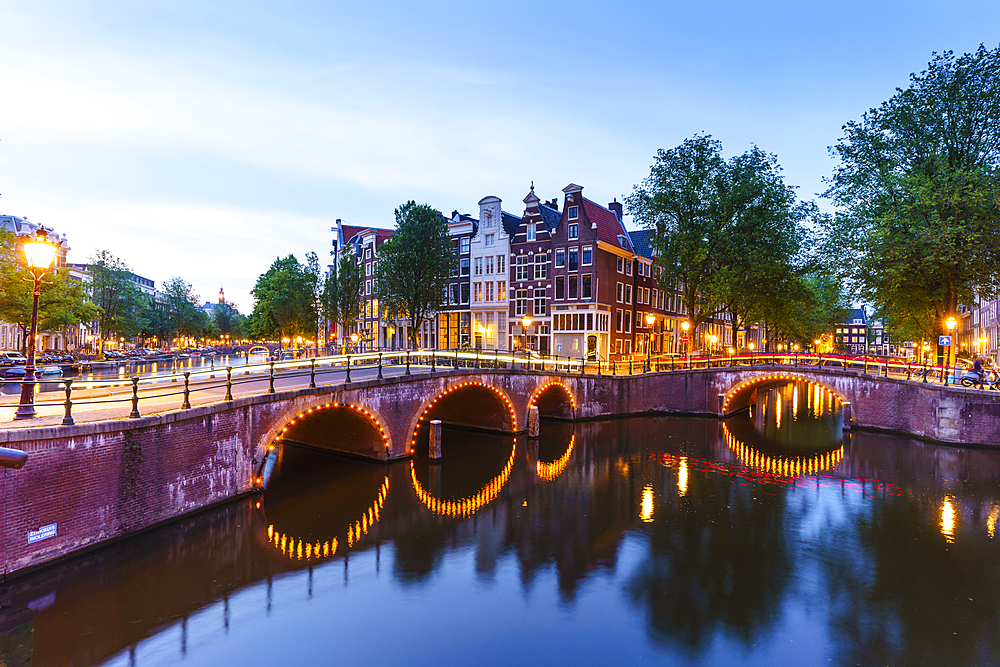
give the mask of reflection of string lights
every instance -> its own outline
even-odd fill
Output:
[[[998,517],[1000,514],[1000,505],[993,504],[987,519],[987,530],[988,534],[991,539],[995,537],[995,533]]]
[[[425,421],[430,410],[437,402],[449,394],[459,389],[470,386],[479,386],[490,390],[501,399],[507,408],[510,414],[513,432],[517,431],[516,413],[510,400],[503,392],[489,384],[473,381],[458,384],[445,390],[429,403],[418,420],[417,426],[414,430],[411,442],[411,454],[415,452],[416,440],[420,423]]]
[[[365,417],[377,430],[382,439],[383,446],[388,454],[389,446],[388,434],[383,425],[376,415],[362,406],[351,404],[342,404],[335,402],[311,408],[303,412],[298,413],[296,417],[287,422],[273,442],[267,446],[268,452],[273,452],[281,438],[288,432],[289,428],[305,417],[315,412],[326,409],[335,409],[340,408],[352,410]],[[263,486],[263,477],[259,474],[254,480],[256,487]],[[266,460],[261,465],[260,470],[263,470]]]
[[[746,380],[732,387],[726,394],[723,403],[723,411],[727,412],[733,398],[743,390],[760,383],[778,380],[798,380],[803,381],[820,386],[810,379],[804,376],[791,373],[770,373],[770,374]],[[831,397],[835,396],[837,400],[844,402],[843,398],[833,390],[822,387],[826,391],[830,391]]]
[[[493,501],[509,480],[514,462],[516,449],[516,437],[513,441],[510,457],[501,472],[487,483],[476,495],[470,498],[454,500],[440,500],[423,488],[416,476],[415,465],[411,460],[411,482],[418,498],[424,505],[434,513],[458,518],[470,516],[486,505]]]
[[[807,457],[773,457],[762,453],[747,445],[733,436],[724,423],[723,430],[726,444],[737,456],[743,465],[761,470],[770,474],[787,477],[795,477],[805,475],[812,475],[832,468],[843,458],[844,452],[843,446],[834,451]]]
[[[953,543],[955,536],[955,508],[951,496],[945,496],[942,504],[940,524],[941,532],[948,543]]]
[[[650,483],[643,488],[640,511],[640,520],[644,522],[648,523],[653,521],[654,502],[653,491],[653,485]]]
[[[573,435],[566,451],[557,460],[550,463],[536,462],[536,474],[541,478],[547,481],[552,481],[561,475],[564,471],[567,465],[575,444],[575,435]]]
[[[274,530],[273,524],[268,526],[268,541],[284,555],[292,559],[301,560],[308,560],[328,557],[336,554],[338,547],[338,538],[334,537],[324,541],[306,542],[300,538],[284,534]],[[348,547],[352,547],[380,519],[380,515],[389,487],[389,479],[387,475],[379,489],[378,496],[374,502],[362,515],[360,519],[347,526],[347,535]]]
[[[569,389],[561,382],[553,380],[545,383],[537,390],[532,398],[529,402],[529,406],[536,406],[538,400],[542,394],[550,388],[558,388],[563,390],[563,392],[570,401],[572,408],[576,408],[575,398]]]

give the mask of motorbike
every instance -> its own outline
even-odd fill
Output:
[[[969,369],[964,373],[960,379],[961,386],[968,388],[977,387],[981,389],[1000,390],[1000,376],[995,369],[983,369],[981,374]]]

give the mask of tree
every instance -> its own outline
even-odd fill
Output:
[[[784,184],[776,157],[756,147],[727,161],[722,158],[722,144],[707,135],[697,135],[672,150],[659,150],[650,174],[626,200],[630,213],[651,232],[658,278],[665,283],[679,285],[691,323],[695,326],[721,312],[729,313],[735,342],[738,329],[748,321],[767,321],[789,298],[809,264],[800,256],[806,236],[803,221],[816,210],[814,204],[797,202],[794,187]]]
[[[167,315],[169,330],[175,340],[184,337],[199,338],[203,337],[208,326],[208,316],[199,308],[200,296],[195,293],[192,285],[177,275],[164,282],[161,290],[162,300],[162,306]]]
[[[380,305],[391,317],[403,317],[409,320],[409,338],[411,347],[416,349],[419,328],[444,302],[450,276],[457,260],[445,218],[437,211],[426,205],[411,200],[395,210],[396,231],[379,249],[375,270],[375,286]]]
[[[862,299],[874,305],[898,331],[943,333],[943,321],[963,303],[997,296],[1000,249],[1000,49],[988,50],[982,46],[974,53],[956,58],[951,51],[934,55],[925,72],[910,75],[910,86],[843,127],[844,136],[830,151],[839,161],[824,195],[838,204],[839,212],[825,227],[828,262]]]
[[[324,282],[321,297],[321,306],[323,315],[326,319],[340,327],[341,332],[345,337],[349,326],[356,322],[361,315],[364,303],[363,292],[364,276],[362,268],[357,262],[353,248],[348,247],[341,252],[336,267],[327,276]]]
[[[311,279],[306,273],[306,269],[292,254],[284,258],[277,258],[266,272],[260,276],[251,292],[256,302],[248,324],[252,336],[264,339],[279,339],[313,333],[316,328],[316,316]]]
[[[321,270],[317,254],[314,252],[306,253],[306,263],[304,266],[304,274],[309,288],[311,300],[311,307],[313,315],[313,329],[312,334],[314,337],[317,354],[319,353],[320,340],[321,336],[320,327],[321,327],[320,316],[322,312],[322,303],[323,281],[321,278]]]
[[[125,262],[102,250],[94,253],[87,268],[91,278],[88,288],[90,298],[99,311],[92,324],[98,338],[98,354],[101,359],[104,354],[104,342],[110,337],[131,337],[142,329],[141,313],[143,308],[141,292],[133,279],[133,274]]]
[[[245,328],[245,322],[246,318],[240,313],[234,304],[226,301],[222,301],[213,308],[213,320],[216,328],[221,336],[226,336],[231,340],[236,340],[244,338],[246,333]]]

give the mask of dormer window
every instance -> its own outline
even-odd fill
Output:
[[[618,239],[622,248],[624,249],[628,249],[627,240],[625,236],[623,235],[618,235]]]
[[[574,220],[578,218],[578,206],[571,206],[567,208],[568,214],[568,219]]]
[[[571,241],[578,238],[578,223],[572,223],[568,225],[568,237]]]

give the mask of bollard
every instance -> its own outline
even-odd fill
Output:
[[[351,362],[350,355],[347,355],[346,362],[346,372],[345,383],[351,383]]]
[[[383,353],[379,351],[378,360],[378,372],[377,379],[384,379],[383,372]]]
[[[228,401],[233,401],[232,390],[232,366],[227,366],[227,376],[226,391],[227,389],[225,400]]]
[[[431,420],[429,423],[429,442],[428,457],[433,460],[440,459],[442,455],[441,446],[442,423],[441,420]]]
[[[269,365],[269,388],[268,393],[275,393],[274,384],[274,378],[275,380],[274,371],[274,362],[272,361]]]
[[[719,417],[725,417],[725,407],[724,409],[725,401],[725,394],[720,393],[718,396],[718,413]]]
[[[410,352],[409,349],[406,353],[406,368],[405,375],[409,376],[410,374],[411,376],[410,365]]]
[[[539,437],[540,430],[539,419],[539,411],[536,405],[529,406],[528,419],[528,437],[535,438]]]
[[[24,466],[27,460],[27,453],[23,451],[4,447],[0,447],[0,467],[6,468],[19,469]]]
[[[316,388],[315,377],[315,365],[316,361],[314,357],[311,361],[310,388]]]
[[[851,409],[851,402],[845,402],[841,405],[843,406],[843,423],[842,430],[847,431],[851,429],[851,422],[852,418]]]
[[[73,380],[68,379],[64,381],[66,397],[65,406],[65,415],[62,421],[62,425],[74,425],[74,420],[71,414],[72,403],[71,402],[71,388]]]
[[[137,377],[131,378],[133,392],[132,395],[132,409],[129,418],[139,418],[140,414],[138,410],[138,388],[139,378]]]
[[[191,405],[189,401],[190,388],[189,387],[190,372],[184,372],[184,397],[182,407],[182,409],[190,409]]]

